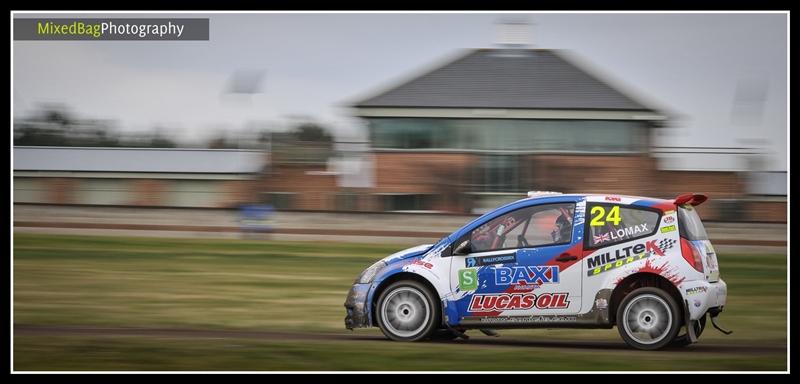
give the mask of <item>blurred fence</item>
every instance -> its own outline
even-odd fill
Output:
[[[141,236],[190,237],[223,237],[236,238],[251,234],[242,228],[242,210],[176,209],[165,208],[155,209],[112,207],[93,207],[30,205],[15,205],[14,210],[14,232],[25,232]],[[473,219],[475,215],[400,213],[369,213],[276,211],[269,216],[270,238],[276,240],[373,242],[399,244],[415,244],[432,242],[462,226]],[[787,246],[787,225],[783,223],[724,223],[704,220],[708,233],[716,245],[747,246]]]

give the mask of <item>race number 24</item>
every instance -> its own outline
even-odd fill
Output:
[[[606,222],[610,222],[618,226],[621,220],[619,209],[619,206],[613,206],[606,213],[606,208],[602,206],[594,206],[591,210],[592,219],[589,226],[602,226],[606,224]]]

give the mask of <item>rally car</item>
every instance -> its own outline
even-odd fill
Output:
[[[400,251],[374,263],[358,276],[347,296],[345,326],[349,329],[376,326],[391,340],[412,341],[436,338],[468,338],[465,331],[476,328],[489,335],[497,335],[496,328],[610,328],[616,325],[623,340],[634,348],[649,350],[670,346],[685,346],[697,341],[709,316],[715,328],[729,334],[714,321],[726,305],[727,285],[721,278],[716,254],[694,207],[708,200],[703,194],[683,194],[672,200],[617,195],[529,192],[528,197],[503,206],[483,215],[432,245],[423,245]]]

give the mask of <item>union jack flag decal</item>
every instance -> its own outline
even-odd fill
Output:
[[[605,233],[605,234],[598,235],[594,235],[593,237],[594,239],[594,243],[599,243],[607,241],[610,241],[610,235],[609,233]]]

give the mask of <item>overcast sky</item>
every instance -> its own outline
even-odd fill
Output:
[[[24,116],[42,103],[64,103],[81,117],[114,119],[121,130],[140,131],[163,125],[189,138],[201,139],[219,130],[242,128],[248,121],[287,122],[294,116],[309,116],[332,127],[341,140],[364,138],[362,126],[344,106],[454,56],[464,49],[492,47],[496,39],[496,22],[509,15],[495,14],[341,14],[92,15],[88,17],[210,17],[210,41],[186,42],[160,42],[146,41],[14,42],[14,117]],[[535,47],[568,50],[596,73],[658,107],[682,116],[674,129],[660,130],[656,146],[764,146],[769,151],[768,170],[787,170],[787,27],[785,14],[517,14],[535,23],[531,37]],[[231,96],[225,92],[234,72],[242,70],[265,70],[261,91],[249,98]],[[700,160],[710,168],[736,167],[737,158],[714,156],[713,161]],[[17,15],[17,17],[58,16],[50,15]]]

